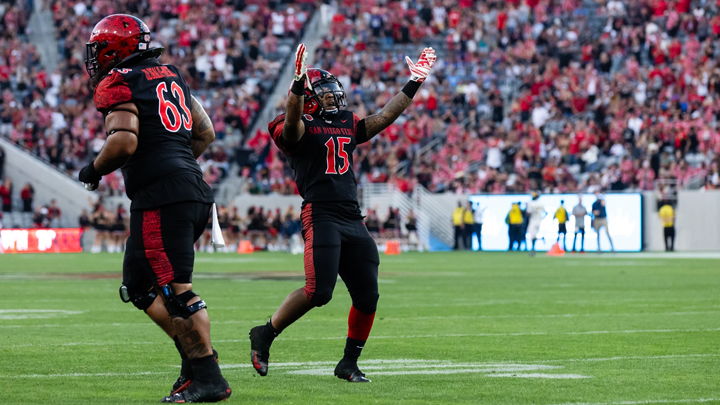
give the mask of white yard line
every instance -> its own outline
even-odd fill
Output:
[[[162,372],[148,372],[126,373],[114,373],[110,372],[106,373],[77,373],[55,374],[36,374],[14,375],[6,375],[0,376],[1,379],[38,378],[57,378],[80,377],[97,377],[120,376],[136,376],[153,375],[174,373],[174,371],[166,371]]]
[[[454,363],[444,360],[402,359],[372,359],[359,361],[359,365],[365,370],[373,370],[372,375],[448,374],[467,373],[485,373],[489,377],[536,378],[559,378],[566,379],[587,378],[591,377],[574,374],[526,373],[527,371],[550,370],[562,369],[562,366],[549,366],[536,363],[557,363],[585,361],[589,362],[604,361],[642,360],[707,357],[716,357],[720,354],[686,354],[684,355],[645,356],[623,356],[603,358],[536,360],[520,362],[514,361],[500,361],[481,363]],[[332,375],[333,367],[336,361],[314,361],[310,362],[289,362],[269,363],[272,369],[280,369],[292,374],[311,375]],[[27,374],[19,375],[0,375],[0,379],[45,378],[129,376],[138,376],[176,373],[176,370],[163,371],[123,373],[108,372],[104,373]],[[610,405],[664,403],[656,401],[646,402],[620,402],[591,404],[569,403],[563,405]],[[229,372],[239,370],[249,369],[251,365],[247,363],[240,364],[224,364],[220,367]],[[678,402],[708,402],[714,399],[705,400],[681,400]],[[669,401],[673,403],[678,401]]]
[[[522,336],[546,336],[569,335],[619,334],[654,333],[690,333],[719,332],[720,328],[713,328],[709,329],[672,329],[638,330],[592,331],[555,333],[541,332],[490,333],[466,334],[437,334],[415,335],[373,336],[372,339],[403,339],[426,338],[467,337],[499,337]],[[8,345],[0,346],[0,349],[18,348],[25,347],[46,347],[69,346],[81,346],[124,345],[131,344],[136,345],[169,344],[170,340],[160,342],[75,342],[52,344],[36,344]],[[344,340],[347,336],[336,336],[320,338],[315,337],[297,338],[288,338],[282,340],[291,341],[326,340]],[[247,339],[231,339],[227,340],[213,340],[217,343],[226,343],[247,342]]]
[[[660,312],[654,313],[650,312],[632,313],[596,313],[574,314],[554,314],[520,315],[511,314],[505,315],[464,315],[446,316],[383,318],[383,320],[390,321],[438,320],[448,319],[462,319],[531,318],[556,318],[599,317],[670,316],[705,315],[720,314],[720,311],[688,311],[684,312]],[[74,324],[46,324],[24,325],[0,325],[0,329],[5,328],[34,328],[67,327],[73,328],[84,327],[109,327],[144,326],[153,326],[156,324],[149,322],[117,323],[96,323]],[[266,320],[245,320],[213,321],[212,324],[259,324],[267,321]],[[339,317],[338,318],[316,319],[304,319],[299,322],[346,322],[346,319]],[[0,311],[0,320],[2,320],[2,314]]]

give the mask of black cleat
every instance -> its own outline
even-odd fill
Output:
[[[181,374],[173,385],[170,395],[171,396],[184,391],[189,387],[192,382],[192,377],[186,377]],[[213,355],[217,363],[219,363],[218,352],[213,348]],[[182,361],[190,361],[186,359]]]
[[[186,390],[164,398],[160,401],[163,403],[193,403],[216,402],[227,400],[231,396],[232,391],[229,385],[225,379],[221,377],[221,381],[214,383],[207,383],[199,381],[193,381]]]
[[[170,394],[170,396],[172,396],[179,393],[184,391],[189,387],[192,382],[193,381],[181,375],[176,381],[173,385],[172,390]]]
[[[367,383],[372,381],[364,376],[366,375],[360,371],[356,363],[343,360],[341,360],[336,367],[334,371],[335,376],[341,379],[351,382]]]
[[[251,329],[249,333],[251,344],[251,361],[254,368],[260,376],[266,376],[268,372],[269,355],[269,351],[272,341],[268,341],[263,338],[262,330],[266,325],[260,325],[262,326],[257,326]]]

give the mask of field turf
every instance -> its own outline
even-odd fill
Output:
[[[362,356],[361,367],[373,383],[351,385],[332,376],[332,369],[342,354],[350,300],[340,280],[331,304],[313,311],[282,334],[272,347],[270,374],[261,378],[249,367],[248,329],[266,321],[289,292],[303,285],[302,257],[267,253],[248,255],[202,254],[197,258],[194,288],[208,303],[214,346],[219,352],[224,372],[234,391],[229,404],[563,404],[570,403],[617,404],[720,403],[720,259],[678,259],[668,255],[567,255],[563,258],[529,257],[522,253],[411,253],[381,258],[380,301],[374,328]],[[179,358],[172,343],[144,314],[119,300],[121,254],[0,255],[0,404],[153,404],[166,394],[178,374]]]

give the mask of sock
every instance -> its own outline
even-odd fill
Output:
[[[356,361],[360,354],[369,336],[374,321],[375,313],[370,314],[368,315],[358,311],[353,305],[350,310],[348,321],[348,337],[346,341],[345,354],[344,359]]]
[[[348,337],[346,341],[346,345],[344,350],[344,354],[343,361],[348,360],[356,363],[361,353],[366,341],[362,340],[358,340]]]
[[[271,318],[266,324],[264,328],[262,329],[263,337],[265,340],[269,340],[271,343],[280,333],[274,327],[271,322]]]
[[[193,379],[193,371],[189,360],[177,336],[176,335],[173,339],[177,350],[181,357],[182,362],[181,365],[181,376],[182,376],[190,380]]]
[[[213,354],[208,356],[189,360],[192,366],[192,370],[196,380],[199,380],[205,382],[213,382],[222,377],[222,375],[219,366]]]

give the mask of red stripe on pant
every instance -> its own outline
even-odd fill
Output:
[[[349,338],[361,341],[367,341],[374,321],[375,313],[369,314],[365,314],[359,311],[352,305],[348,319],[348,336]]]
[[[313,241],[314,237],[313,232],[312,209],[312,204],[310,203],[304,206],[302,210],[301,217],[303,227],[305,243],[304,256],[304,268],[306,280],[306,283],[303,290],[308,300],[311,300],[316,288],[316,278],[314,262]]]
[[[174,278],[174,271],[165,251],[162,238],[160,212],[160,210],[143,211],[143,224],[142,229],[145,254],[155,275],[156,273],[158,286],[162,287],[170,283]]]

